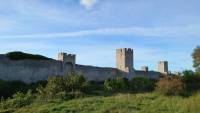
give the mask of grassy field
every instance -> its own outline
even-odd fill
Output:
[[[46,103],[32,103],[34,104],[19,109],[11,110],[12,112],[21,113],[74,113],[199,113],[200,111],[200,93],[197,94],[189,97],[173,96],[169,97],[160,95],[155,93],[144,93],[142,94],[119,94],[112,96],[105,97],[101,96],[97,96],[84,98],[75,99],[68,101],[54,101]],[[4,110],[5,113],[8,110]]]

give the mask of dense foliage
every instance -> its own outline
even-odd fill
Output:
[[[5,55],[11,60],[22,60],[26,59],[37,60],[50,60],[50,58],[44,57],[46,56],[38,55],[31,54],[20,52],[21,51],[18,51],[14,52],[10,52]]]
[[[105,80],[104,85],[106,91],[111,92],[120,92],[128,90],[128,80],[124,78],[120,77],[116,77],[111,79]]]
[[[193,67],[197,69],[196,70],[198,73],[200,70],[200,46],[197,46],[194,50],[192,54],[193,60]]]
[[[182,76],[184,84],[185,82],[187,92],[191,93],[194,92],[198,91],[200,88],[200,76],[199,72],[194,72],[191,70],[187,70],[183,71],[183,76]]]
[[[32,94],[31,90],[29,90],[26,94],[18,92],[15,94],[10,98],[8,98],[5,102],[5,99],[4,101],[2,97],[1,101],[1,108],[5,109],[14,108],[19,108],[29,105],[33,103],[36,97]]]
[[[88,90],[90,85],[89,84],[82,75],[76,74],[72,74],[74,75],[65,76],[67,77],[61,76],[53,76],[48,79],[48,82],[46,86],[44,87],[41,86],[37,88],[39,98],[42,99],[46,100],[57,99],[66,100],[78,97],[84,96],[85,92],[86,94]]]
[[[35,83],[28,84],[21,81],[8,81],[0,80],[0,97],[6,98],[10,97],[14,94],[18,92],[25,93],[30,89],[34,92],[36,92],[36,89],[39,85],[44,86],[45,86],[47,81],[39,81]]]
[[[132,78],[130,81],[130,89],[135,92],[142,92],[153,91],[155,87],[155,85],[157,81],[158,80],[151,79],[140,77],[135,77],[137,78]]]
[[[198,76],[195,72],[189,71],[184,71],[182,76],[170,76],[165,77],[160,80],[153,80],[146,78],[134,78],[130,80],[120,77],[115,77],[111,79],[105,80],[104,83],[100,82],[90,81],[92,82],[87,82],[83,76],[83,75],[76,74],[65,76],[53,76],[48,78],[47,82],[43,81],[33,84],[26,84],[22,82],[15,83],[15,81],[11,85],[11,81],[7,82],[3,81],[0,82],[2,87],[1,91],[6,90],[6,88],[11,92],[11,89],[14,89],[13,96],[9,96],[7,99],[2,96],[0,106],[0,112],[12,112],[16,111],[20,112],[36,112],[29,109],[23,109],[26,111],[19,111],[17,110],[25,108],[28,106],[32,106],[32,107],[36,106],[45,104],[49,105],[50,103],[55,102],[56,107],[58,103],[68,101],[75,98],[82,98],[82,97],[86,98],[92,96],[108,96],[106,92],[109,92],[109,96],[112,96],[112,94],[121,93],[126,93],[147,92],[154,91],[154,89],[161,94],[168,95],[179,95],[186,91],[186,92],[190,92],[192,90],[187,90],[187,88],[192,87],[196,84],[198,87],[199,81]],[[200,88],[193,88],[193,91],[198,91]],[[71,108],[67,109],[71,112],[73,112]],[[50,108],[46,108],[47,111],[52,109]],[[132,108],[128,108],[126,109],[132,110]],[[139,97],[134,97],[133,100]],[[125,97],[129,99],[129,96]],[[58,108],[61,110],[64,108]],[[169,98],[167,97],[161,97],[164,98]],[[4,84],[9,83],[9,85]],[[78,111],[74,110],[77,112],[82,112]],[[66,112],[68,111],[63,110]],[[33,89],[32,90],[27,89]],[[90,103],[87,104],[90,105]],[[6,87],[5,86],[10,86]]]

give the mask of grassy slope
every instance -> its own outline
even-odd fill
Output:
[[[147,93],[145,94],[119,94],[115,96],[107,97],[91,97],[80,99],[76,99],[68,101],[62,102],[52,102],[45,104],[36,104],[36,103],[26,107],[19,109],[18,109],[14,112],[21,113],[45,113],[49,112],[58,113],[64,113],[68,112],[73,113],[199,113],[200,111],[200,93],[197,95],[192,96],[187,98],[179,97],[180,96],[168,97],[162,96],[155,93]]]

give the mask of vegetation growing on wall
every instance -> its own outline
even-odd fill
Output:
[[[19,51],[14,51],[16,52],[12,52],[6,53],[6,56],[11,60],[22,60],[26,59],[37,60],[49,60],[51,59],[41,55],[37,55],[31,54],[21,52]]]

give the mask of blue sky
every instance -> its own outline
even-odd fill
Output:
[[[200,42],[200,13],[199,0],[0,0],[0,53],[5,53],[11,51],[22,51],[37,54],[45,55],[52,58],[56,58],[58,52],[65,51],[65,52],[77,54],[77,63],[80,64],[108,67],[115,67],[115,48],[134,48],[134,64],[136,69],[140,69],[141,65],[148,65],[151,70],[157,70],[157,62],[160,60],[169,60],[169,67],[171,71],[180,71],[186,69],[192,69],[192,61],[191,54],[193,50]]]

